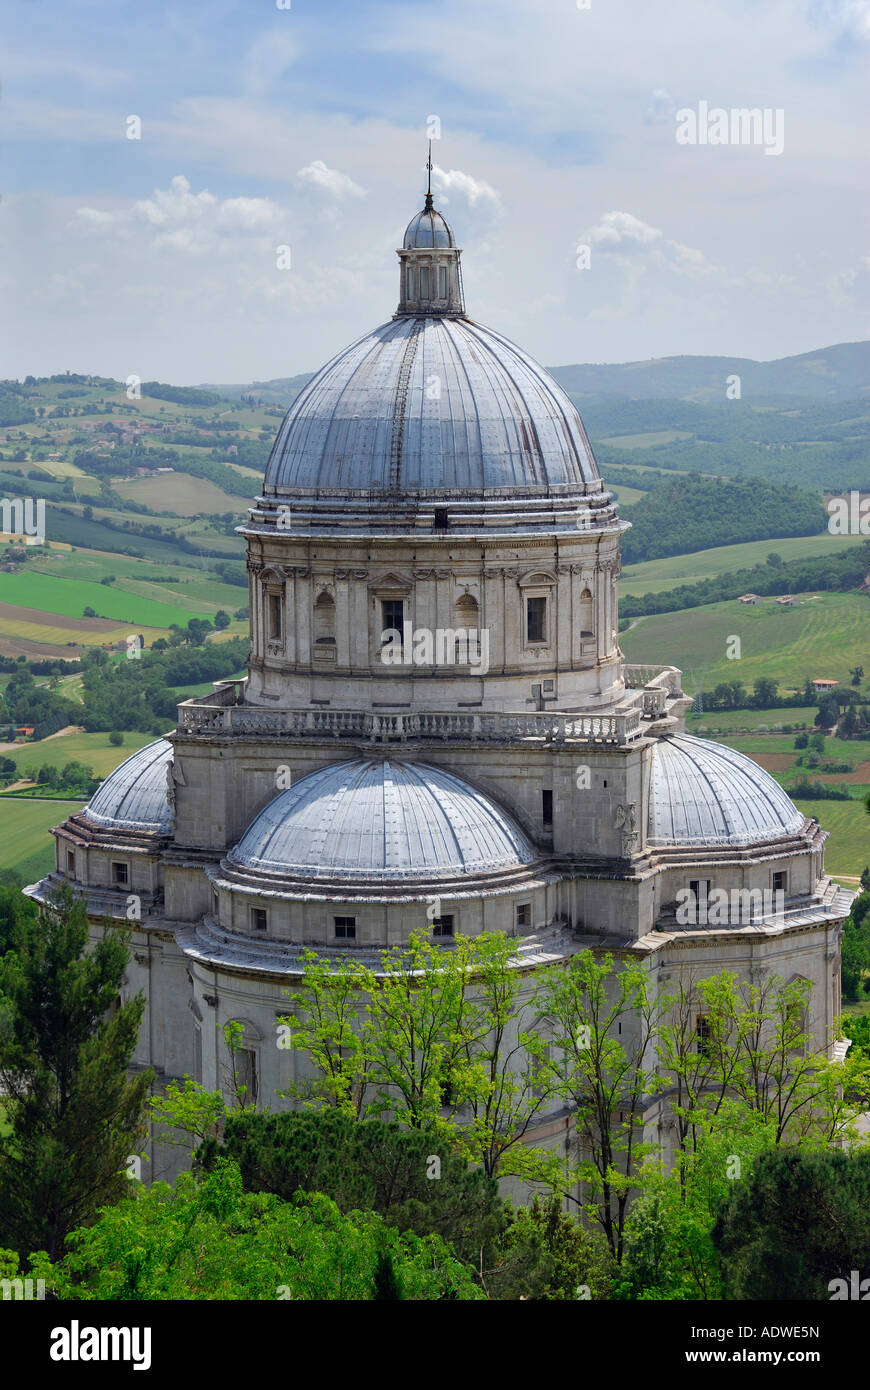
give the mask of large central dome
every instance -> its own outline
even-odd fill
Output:
[[[503,336],[471,320],[465,311],[459,249],[449,226],[428,195],[425,208],[410,221],[399,250],[400,294],[395,316],[333,357],[306,385],[284,418],[267,463],[262,494],[249,529],[279,528],[302,532],[338,526],[367,534],[432,527],[467,532],[494,525],[504,530],[576,529],[577,524],[596,528],[618,525],[611,495],[604,490],[593,452],[576,407],[554,379],[524,351]]]
[[[556,382],[521,349],[493,331],[460,316],[405,314],[374,330],[335,357],[305,387],[283,422],[265,471],[265,494],[328,489],[471,492],[585,487],[599,478],[595,459],[577,410]]]

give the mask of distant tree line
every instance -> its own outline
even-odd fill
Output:
[[[622,597],[620,601],[620,615],[627,618],[675,611],[736,598],[745,592],[752,591],[762,596],[822,590],[845,592],[859,588],[870,568],[870,541],[860,545],[833,552],[829,556],[812,559],[798,559],[728,572],[662,592]]]
[[[627,564],[752,540],[817,534],[826,529],[829,517],[818,495],[779,485],[764,479],[727,481],[691,475],[660,483],[635,504],[621,507],[621,516],[632,523],[632,530],[622,539],[622,561]]]

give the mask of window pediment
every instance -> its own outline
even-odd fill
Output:
[[[518,584],[521,589],[530,588],[539,588],[555,586],[558,582],[556,577],[552,572],[541,570],[537,570],[528,573],[519,579]]]

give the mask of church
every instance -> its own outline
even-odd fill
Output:
[[[276,1023],[304,978],[304,951],[334,959],[353,953],[377,969],[383,952],[422,928],[446,951],[461,936],[501,930],[516,942],[515,962],[531,992],[536,971],[588,948],[642,961],[657,991],[727,969],[747,980],[804,978],[812,983],[809,1027],[824,1046],[840,1010],[840,934],[853,897],[824,873],[824,834],[749,757],[685,733],[686,698],[675,667],[626,665],[617,641],[621,522],[575,406],[552,378],[519,347],[466,314],[460,249],[429,192],[399,248],[399,305],[390,319],[336,355],[312,378],[285,415],[245,525],[250,599],[249,674],[179,704],[176,729],[130,756],[103,782],[86,807],[55,829],[56,870],[26,892],[40,902],[63,882],[86,899],[96,935],[104,916],[136,917],[125,989],[147,999],[135,1062],[156,1070],[155,1090],[187,1074],[212,1090],[227,1089],[224,1025],[239,1023],[244,1081],[260,1106],[286,1105],[274,1093],[300,1078],[305,1057],[276,1045]],[[553,1113],[527,1136],[542,1147],[564,1142],[565,1118]],[[747,910],[687,914],[679,906],[715,897]],[[647,1137],[667,1144],[659,1102],[650,1100]],[[172,1176],[172,1158],[151,1148],[151,1176]]]

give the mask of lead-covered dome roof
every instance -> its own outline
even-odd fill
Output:
[[[453,234],[443,215],[432,207],[427,206],[410,221],[404,234],[403,245],[404,249],[420,249],[451,248],[455,246]]]
[[[806,820],[774,778],[746,756],[726,746],[685,734],[661,738],[654,746],[647,840],[654,845],[680,844],[684,845],[743,844],[780,838],[798,832]]]
[[[264,484],[265,496],[331,491],[366,492],[472,493],[601,487],[597,465],[578,412],[554,379],[519,347],[497,333],[465,318],[403,315],[365,335],[326,364],[305,387],[285,417],[267,463]]]
[[[304,777],[265,806],[227,857],[228,866],[292,877],[352,879],[373,882],[448,879],[520,868],[538,858],[532,844],[511,817],[487,797],[455,775],[429,765],[381,760],[355,760],[330,765]]]
[[[128,831],[169,833],[172,822],[167,793],[167,768],[173,757],[173,746],[164,738],[146,745],[121,763],[101,784],[81,814],[98,826]]]

